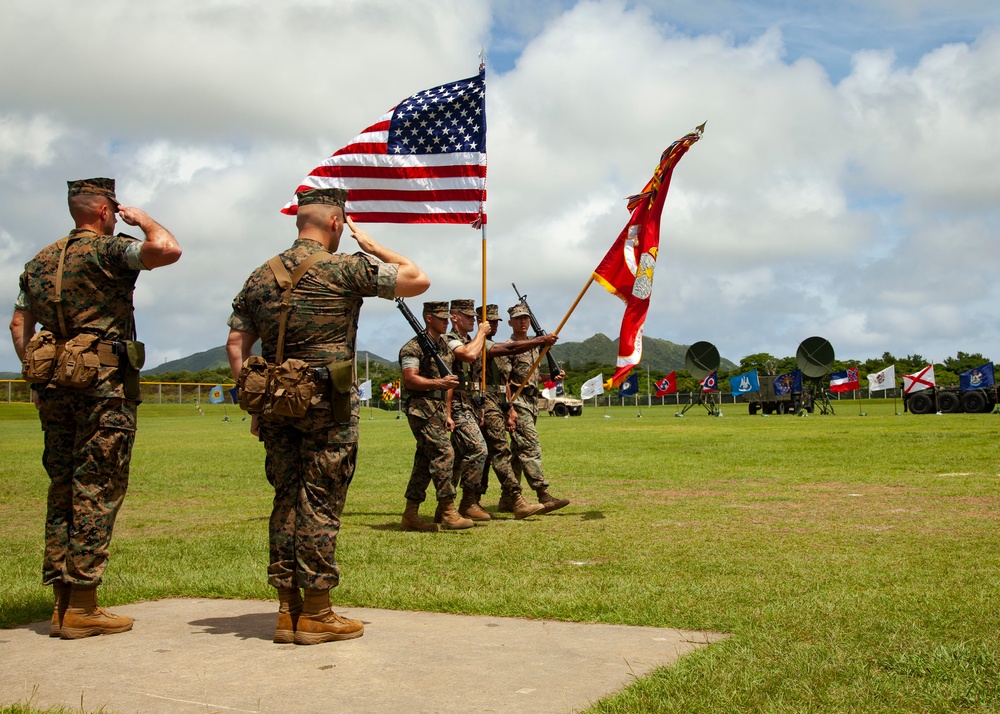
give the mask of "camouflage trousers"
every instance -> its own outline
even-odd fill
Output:
[[[455,456],[453,475],[453,484],[473,493],[478,493],[485,463],[488,455],[487,446],[480,428],[478,418],[474,411],[464,406],[452,403],[452,419],[455,425],[451,435],[451,440]]]
[[[499,402],[488,396],[484,406],[484,419],[481,429],[487,448],[488,456],[483,468],[483,474],[479,491],[482,495],[487,492],[489,469],[491,464],[503,491],[512,495],[521,494],[520,478],[514,474],[511,464],[511,450],[506,427],[507,417],[500,407]]]
[[[425,499],[428,485],[433,481],[436,491],[436,497],[438,501],[456,497],[456,491],[452,480],[454,464],[454,451],[446,424],[444,402],[442,401],[439,408],[428,418],[411,413],[407,414],[409,425],[416,440],[416,447],[411,474],[405,493],[406,500],[422,503]]]
[[[128,487],[130,461],[136,426],[137,402],[120,399],[100,399],[63,389],[41,389],[39,414],[44,434],[43,463],[50,480],[48,492],[43,565],[43,584],[61,583],[88,586],[99,586],[108,562],[108,551],[115,521]]]
[[[527,408],[515,405],[518,420],[516,428],[511,434],[511,467],[515,477],[520,478],[522,471],[529,486],[533,490],[548,488],[549,484],[545,478],[542,466],[541,446],[535,424],[538,415]]]
[[[331,589],[339,584],[341,571],[334,554],[347,492],[354,475],[357,456],[357,443],[343,443],[337,438],[344,426],[334,421],[330,410],[311,408],[303,418],[295,419],[270,416],[260,418],[260,436],[266,449],[265,474],[275,491],[269,528],[270,552],[267,581],[275,588]]]

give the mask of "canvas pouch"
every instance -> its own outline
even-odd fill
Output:
[[[252,414],[261,414],[269,404],[270,367],[262,357],[257,355],[251,355],[243,364],[237,382],[240,409]]]
[[[43,384],[51,380],[55,369],[57,351],[55,335],[50,331],[43,330],[33,335],[25,347],[25,355],[22,364],[22,375],[25,381],[31,384]]]
[[[271,408],[274,415],[296,418],[304,416],[316,391],[312,368],[302,360],[291,358],[283,362],[274,369],[271,394]]]
[[[66,342],[56,364],[54,378],[58,386],[74,389],[84,389],[93,385],[97,378],[100,370],[100,359],[96,349],[100,338],[96,335],[87,333],[82,333]]]
[[[145,358],[144,343],[134,340],[125,340],[117,344],[124,347],[123,354],[119,354],[119,366],[122,372],[125,398],[132,400],[139,399],[141,394],[140,379],[140,371],[144,364]]]
[[[326,365],[330,376],[330,397],[332,414],[337,423],[349,423],[351,419],[351,392],[355,379],[355,370],[353,361],[331,362]]]

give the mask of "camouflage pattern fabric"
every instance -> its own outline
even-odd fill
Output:
[[[410,428],[416,440],[416,447],[411,474],[405,493],[406,500],[422,503],[425,499],[427,487],[433,480],[437,501],[454,498],[456,493],[452,480],[454,464],[454,452],[447,426],[447,408],[444,390],[437,395],[407,390],[404,406]],[[400,368],[417,368],[420,375],[431,379],[440,377],[435,361],[424,356],[415,336],[400,349],[399,358]],[[445,365],[451,368],[454,355],[443,337],[436,343]]]
[[[548,487],[542,467],[541,447],[535,425],[538,413],[537,400],[538,396],[539,370],[534,370],[525,387],[514,403],[518,419],[516,428],[511,434],[511,447],[512,453],[511,466],[516,478],[523,473],[530,487],[534,490]],[[534,348],[526,352],[508,357],[510,388],[513,394],[524,380],[539,354],[539,348]]]
[[[61,583],[97,586],[108,564],[108,549],[116,518],[127,490],[131,452],[134,441],[137,401],[124,401],[122,375],[116,367],[102,366],[95,384],[86,389],[64,389],[52,383],[41,389],[39,415],[44,435],[43,464],[50,479],[45,530],[45,553],[43,559],[43,584]],[[20,293],[14,308],[30,311],[39,324],[59,337],[72,337],[84,331],[100,334],[103,339],[114,341],[134,337],[132,293],[142,265],[139,255],[141,242],[127,236],[101,236],[93,231],[76,229],[70,233],[65,258],[61,298],[68,335],[61,335],[54,297],[60,247],[53,242],[28,261],[19,279]]]
[[[451,414],[454,425],[451,438],[455,455],[453,483],[473,492],[478,492],[488,453],[487,446],[480,428],[480,418],[481,408],[476,408],[472,396],[479,393],[481,366],[480,359],[473,363],[462,363],[455,360],[455,372],[461,379],[460,387],[455,389],[453,393]],[[472,339],[453,331],[444,337],[452,348],[458,343],[468,344]]]
[[[483,468],[483,474],[479,492],[483,493],[487,492],[489,467],[492,465],[503,492],[515,495],[522,492],[520,481],[511,468],[511,450],[506,427],[507,415],[501,407],[502,395],[488,392],[484,400],[484,418],[481,431],[487,446],[488,456]]]
[[[260,436],[266,449],[265,472],[275,491],[269,530],[270,548],[269,583],[275,587],[333,588],[339,583],[340,571],[334,556],[344,501],[355,470],[360,402],[356,383],[351,388],[351,421],[339,424],[334,418],[327,393],[314,397],[305,415],[296,419],[268,414],[259,416]],[[377,261],[362,253],[350,255],[336,253],[316,263],[295,287],[286,327],[284,357],[300,359],[315,367],[354,359],[358,320],[364,296],[393,297],[398,266]],[[261,336],[262,356],[272,364],[276,357],[281,291],[271,269],[264,263],[252,273],[233,302],[233,313],[228,322],[231,328]],[[303,259],[324,248],[316,241],[298,240],[279,256],[290,274]]]
[[[541,488],[548,488],[549,484],[545,478],[542,466],[542,456],[540,443],[535,424],[537,417],[537,407],[532,411],[515,402],[515,408],[518,419],[516,428],[511,434],[511,467],[515,477],[519,478],[522,472],[530,488],[536,491]]]
[[[268,415],[260,417],[260,434],[266,450],[265,467],[267,478],[275,491],[270,522],[270,556],[267,581],[275,588],[331,589],[339,584],[340,570],[335,554],[343,509],[356,466],[357,444],[340,441],[342,426],[333,420],[331,409],[310,408],[303,418],[293,419]]]
[[[61,295],[67,335],[61,335],[54,296],[60,249],[56,243],[49,245],[28,262],[20,278],[21,298],[17,307],[31,312],[43,330],[49,330],[59,337],[69,338],[84,332],[99,334],[103,340],[114,341],[134,338],[133,309],[133,290],[139,274],[138,250],[142,242],[127,236],[101,236],[91,230],[72,230],[66,252]],[[116,367],[101,366],[97,381],[85,390],[74,390],[93,397],[108,398],[124,398],[121,375]],[[47,386],[47,390],[57,389],[54,383]]]
[[[41,391],[39,411],[44,433],[43,464],[51,479],[48,492],[43,565],[43,585],[60,583],[91,586],[99,585],[108,562],[108,549],[115,521],[128,487],[130,461],[136,425],[136,402],[117,399],[95,399],[79,392],[83,390],[54,389]]]

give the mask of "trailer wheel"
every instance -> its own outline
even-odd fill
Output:
[[[980,413],[986,411],[988,402],[986,396],[979,390],[975,390],[964,393],[961,399],[961,404],[964,411],[968,413]]]
[[[910,396],[907,402],[907,408],[912,414],[919,415],[928,414],[932,412],[934,408],[934,403],[930,396],[923,392],[919,392]]]
[[[568,408],[565,404],[561,403],[556,403],[553,410],[556,417],[564,417],[568,415]]]
[[[956,413],[960,411],[961,406],[959,397],[953,392],[943,392],[938,395],[938,405],[940,410],[944,413]]]

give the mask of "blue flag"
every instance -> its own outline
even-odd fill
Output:
[[[638,373],[632,373],[620,386],[618,396],[623,397],[636,395],[638,393],[639,383]]]
[[[960,374],[960,386],[961,390],[966,391],[982,388],[995,387],[993,362],[986,364],[966,371]]]
[[[757,369],[750,372],[732,377],[730,379],[731,392],[733,396],[760,391]]]
[[[776,396],[782,396],[802,391],[802,375],[800,370],[796,370],[778,376],[774,379],[773,386],[773,391]]]
[[[224,393],[223,389],[221,385],[216,385],[210,390],[209,395],[209,402],[212,404],[219,404],[224,402]]]

